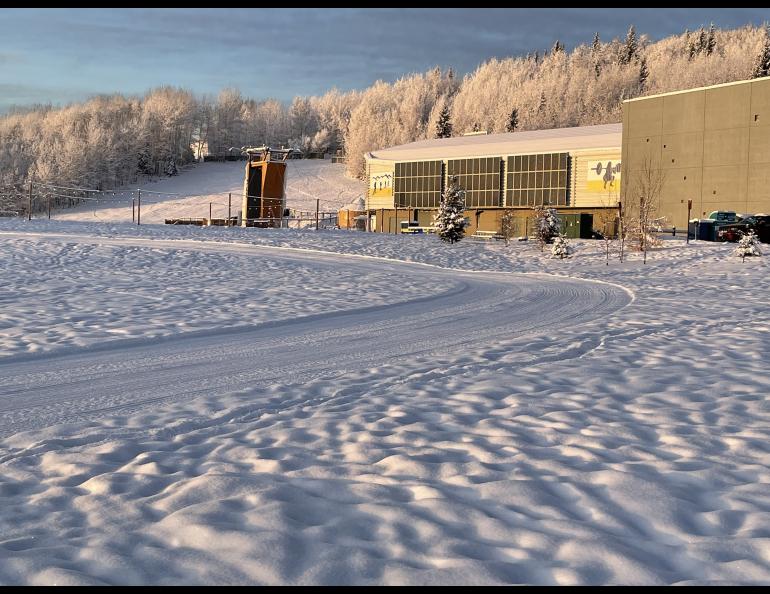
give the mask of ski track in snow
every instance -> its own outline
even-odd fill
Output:
[[[0,443],[0,583],[148,583],[417,584],[500,583],[573,584],[766,583],[770,578],[770,473],[768,468],[770,317],[766,258],[740,265],[727,257],[728,246],[670,244],[644,267],[637,261],[605,268],[597,242],[578,242],[574,261],[549,261],[530,247],[462,244],[450,251],[432,238],[241,230],[179,230],[15,222],[1,225],[0,240],[28,253],[87,249],[109,254],[120,244],[134,250],[135,282],[143,266],[168,266],[180,252],[232,260],[219,289],[235,292],[238,271],[257,253],[273,266],[249,271],[256,277],[279,274],[287,296],[300,285],[313,300],[300,270],[329,264],[342,275],[322,274],[312,282],[335,306],[300,320],[290,316],[237,328],[182,328],[152,340],[139,320],[136,338],[109,342],[82,327],[82,346],[61,353],[40,351],[0,360],[0,426],[7,437]],[[164,281],[151,277],[139,295],[173,296],[177,276]],[[430,266],[281,249],[277,246],[424,262]],[[356,288],[376,281],[366,299],[378,292],[382,300],[363,311]],[[219,324],[237,323],[236,310],[249,296],[239,294]],[[84,278],[61,292],[87,291],[94,279]],[[179,317],[185,306],[165,312]],[[192,310],[206,311],[206,299]]]

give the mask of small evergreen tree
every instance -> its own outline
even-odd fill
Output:
[[[445,106],[440,113],[436,128],[436,138],[450,138],[452,134],[452,124],[450,120],[450,114],[449,107]]]
[[[559,40],[556,40],[556,41],[552,49],[552,54],[557,54],[555,53],[563,52],[565,47]]]
[[[560,231],[560,222],[555,208],[545,205],[534,207],[534,213],[536,225],[535,232],[542,252],[545,245],[552,243],[555,237],[559,235]]]
[[[757,237],[753,231],[750,231],[742,235],[734,251],[734,255],[741,257],[743,262],[746,256],[762,256],[759,241]]]
[[[553,258],[563,259],[569,257],[572,252],[572,248],[565,235],[559,234],[554,238],[551,252]]]
[[[546,102],[546,97],[544,91],[541,91],[538,107],[537,109],[538,113],[542,113],[545,111],[547,100]]]
[[[464,236],[467,222],[464,216],[465,204],[465,190],[459,186],[457,177],[453,176],[441,198],[439,209],[434,220],[434,224],[437,230],[437,235],[444,241],[452,244],[461,240]]]
[[[762,49],[756,60],[752,78],[758,78],[765,77],[770,75],[770,25],[765,25],[765,35]]]
[[[638,80],[639,82],[639,88],[640,92],[643,92],[646,86],[646,83],[649,76],[649,70],[648,70],[646,58],[642,57],[640,64]]]
[[[473,126],[473,132],[477,132],[481,131],[481,127],[480,123],[476,122]]]
[[[513,108],[510,114],[508,121],[506,125],[506,132],[513,133],[518,127],[518,108]]]

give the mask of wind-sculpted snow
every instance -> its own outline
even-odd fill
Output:
[[[437,239],[330,233],[166,233],[164,228],[129,229],[118,226],[95,234],[88,226],[3,223],[0,241],[6,246],[26,228],[26,253],[70,245],[108,252],[122,241],[126,249],[193,252],[243,265],[244,252],[268,258],[276,266],[264,274],[333,263],[365,284],[397,275],[400,280],[376,285],[382,302],[339,306],[303,319],[284,319],[256,327],[146,339],[0,362],[0,501],[0,583],[194,584],[198,583],[337,584],[511,583],[574,584],[766,583],[770,580],[768,466],[770,311],[766,258],[740,263],[728,246],[669,242],[644,267],[634,253],[626,264],[605,266],[599,242],[577,242],[572,259],[554,261],[530,244],[442,246]],[[322,275],[313,286],[338,299],[345,292],[335,276]],[[363,254],[369,258],[291,250],[286,247]],[[222,275],[222,291],[237,286],[240,278]],[[425,293],[409,293],[413,284],[431,288]],[[294,292],[287,273],[281,291]]]

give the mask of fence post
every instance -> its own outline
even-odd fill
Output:
[[[689,244],[689,230],[691,215],[692,203],[692,199],[688,199],[687,210],[688,211],[687,218],[687,227],[686,240],[686,244]],[[697,230],[697,225],[696,228]]]
[[[231,216],[231,193],[229,193],[228,196],[228,217],[227,226],[230,226]]]
[[[395,218],[396,218],[394,230],[394,234],[399,234],[400,232],[399,214],[399,210],[397,206],[395,208]]]
[[[212,217],[212,202],[210,202],[209,205],[209,225],[211,225]]]
[[[47,210],[48,218],[50,221],[51,217],[51,198],[52,197],[48,196],[47,203]]]
[[[316,230],[319,230],[319,213],[320,203],[320,199],[317,199],[316,210],[316,215],[315,219],[316,223]]]
[[[132,222],[133,224],[136,220],[136,213],[135,215],[136,206],[135,202],[136,202],[135,198],[132,198]]]
[[[137,225],[141,224],[140,220],[141,216],[141,191],[138,191],[137,204]]]
[[[28,204],[28,221],[32,221],[32,201],[33,187],[33,183],[31,180],[29,185]]]

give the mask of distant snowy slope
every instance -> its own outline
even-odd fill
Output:
[[[141,219],[145,223],[163,223],[165,218],[200,218],[209,216],[209,204],[213,217],[225,217],[228,213],[228,193],[232,193],[231,211],[233,215],[238,214],[243,186],[244,162],[210,162],[196,165],[184,170],[177,176],[164,178],[125,189],[143,189]],[[365,193],[365,182],[346,177],[344,165],[332,163],[328,160],[297,160],[288,162],[286,189],[287,207],[298,210],[315,211],[316,199],[320,199],[320,210],[325,211],[334,211],[354,201]],[[54,218],[60,220],[72,220],[104,222],[130,222],[132,218],[132,195],[127,192],[122,194],[109,195],[98,202],[87,203],[75,209],[55,211]]]

